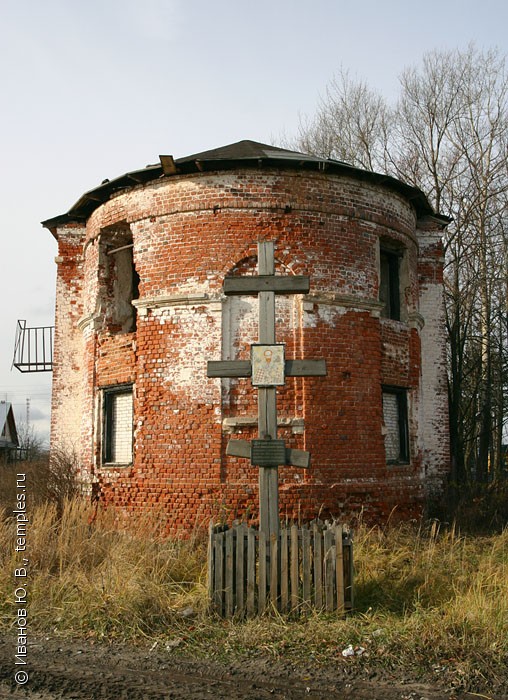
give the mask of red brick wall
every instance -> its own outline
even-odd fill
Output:
[[[206,361],[211,359],[248,357],[250,342],[256,342],[256,298],[224,301],[221,289],[225,274],[254,274],[257,240],[275,240],[277,274],[305,274],[311,277],[310,295],[277,300],[277,341],[286,343],[286,357],[325,358],[328,370],[327,378],[288,379],[278,392],[279,434],[290,445],[312,452],[311,469],[306,472],[288,467],[280,469],[280,515],[309,519],[320,513],[344,517],[363,511],[368,519],[385,519],[394,508],[401,517],[417,516],[424,505],[426,473],[421,349],[420,284],[440,292],[439,265],[419,271],[418,236],[414,211],[401,195],[345,177],[317,173],[241,170],[232,172],[170,177],[118,194],[94,211],[86,226],[87,243],[82,250],[83,284],[79,303],[84,315],[79,328],[84,337],[81,363],[81,434],[83,470],[100,486],[103,500],[126,509],[163,508],[176,527],[189,527],[222,511],[228,518],[257,513],[257,470],[246,461],[225,456],[228,438],[256,436],[256,394],[248,380],[206,379]],[[136,333],[110,333],[105,319],[106,293],[100,252],[117,224],[133,233],[135,265],[141,279]],[[134,394],[134,465],[105,469],[101,464],[101,387],[132,382]],[[408,388],[410,400],[411,465],[386,465],[383,439],[381,390],[384,383]],[[379,238],[397,241],[406,248],[404,322],[379,319]],[[440,478],[448,471],[445,451],[437,459]],[[55,402],[66,402],[64,389],[57,382]],[[437,400],[446,413],[446,395],[441,386]],[[446,440],[446,424],[439,428]]]

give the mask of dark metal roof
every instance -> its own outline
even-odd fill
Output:
[[[318,160],[314,156],[248,140],[244,140],[239,142],[182,158],[175,161],[179,163],[196,161],[247,160],[272,159],[279,160],[312,161]]]
[[[117,192],[164,177],[170,177],[174,175],[248,167],[270,167],[280,169],[297,169],[325,171],[329,173],[344,174],[371,183],[385,186],[400,193],[412,203],[419,217],[428,215],[435,216],[445,225],[450,219],[435,214],[423,192],[393,177],[359,169],[341,161],[326,159],[248,140],[243,140],[235,143],[174,160],[172,156],[160,156],[160,163],[127,173],[112,180],[105,180],[97,187],[85,193],[71,208],[67,213],[43,221],[42,225],[50,229],[69,223],[86,221],[93,211]]]

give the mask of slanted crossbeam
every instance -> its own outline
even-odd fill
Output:
[[[295,467],[306,468],[310,468],[310,452],[285,447],[285,460],[278,465],[282,466],[283,464]],[[243,439],[229,440],[225,453],[231,456],[251,458],[252,448],[251,442]]]
[[[229,295],[257,295],[259,306],[259,342],[251,346],[251,360],[209,361],[207,367],[207,376],[211,378],[251,378],[252,384],[258,388],[258,439],[251,441],[237,439],[229,441],[226,451],[228,455],[247,458],[259,468],[260,527],[268,536],[279,533],[278,481],[278,466],[287,465],[304,468],[310,467],[310,454],[306,451],[287,448],[282,440],[277,439],[276,386],[283,384],[286,377],[326,376],[326,362],[320,359],[284,359],[284,346],[276,344],[275,313],[275,294],[305,294],[309,292],[310,282],[308,276],[275,276],[274,242],[258,242],[258,276],[244,277],[226,277],[224,281],[224,294]]]

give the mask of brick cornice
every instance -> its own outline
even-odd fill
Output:
[[[212,298],[207,294],[191,294],[187,295],[169,295],[146,298],[140,298],[131,302],[136,308],[140,316],[146,316],[149,310],[160,310],[177,306],[190,306],[198,304],[211,306],[215,304],[221,305],[221,300],[216,297]]]
[[[312,304],[335,306],[370,311],[373,316],[379,316],[384,304],[375,299],[361,298],[350,295],[344,295],[332,293],[322,293],[320,294],[306,295],[304,298],[304,304],[314,305]]]

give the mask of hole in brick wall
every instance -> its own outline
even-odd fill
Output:
[[[101,294],[105,302],[105,322],[108,329],[114,333],[128,333],[136,330],[136,309],[131,302],[139,297],[139,276],[135,268],[133,252],[133,237],[129,225],[125,223],[101,231],[101,254],[100,263],[103,269],[103,281]]]

